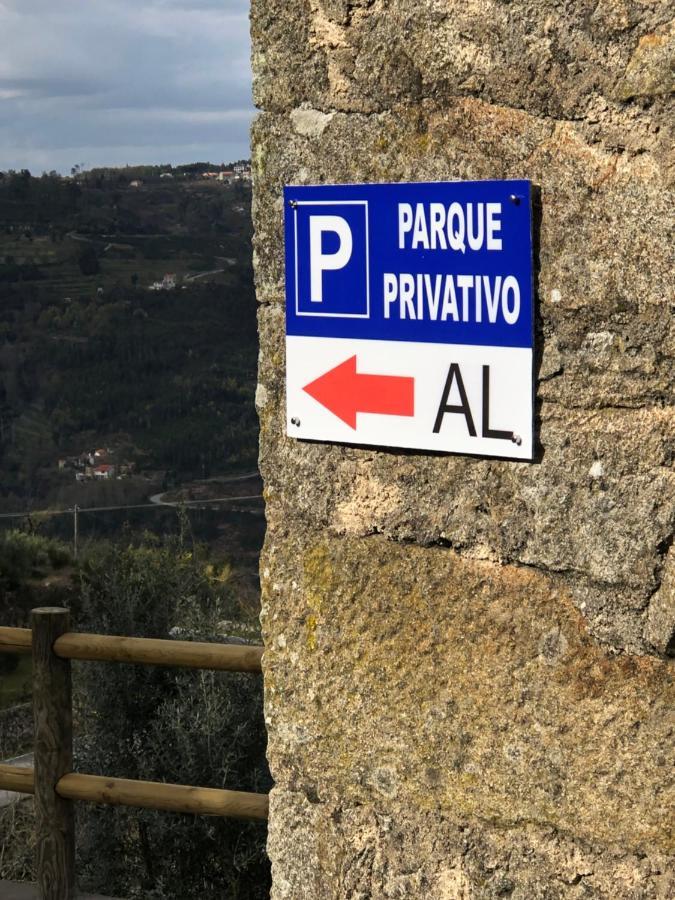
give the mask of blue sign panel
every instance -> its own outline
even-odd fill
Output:
[[[527,180],[508,181],[302,186],[285,188],[287,335],[294,336],[451,344],[531,349],[533,345],[531,186]]]

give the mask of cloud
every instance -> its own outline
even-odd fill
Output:
[[[0,0],[0,169],[17,168],[69,170],[74,163],[122,165],[137,162],[186,162],[193,159],[229,160],[248,156],[248,132],[253,113],[250,85],[248,0],[57,0]]]

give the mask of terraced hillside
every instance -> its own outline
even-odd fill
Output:
[[[81,174],[76,178],[7,173],[0,180],[0,512],[106,498],[119,502],[143,500],[153,488],[256,466],[257,422],[253,406],[257,346],[251,268],[250,188],[246,182],[225,183],[204,180],[198,171],[162,180],[160,169],[145,169],[139,186],[136,170],[110,170]],[[127,466],[129,477],[114,485],[76,483],[73,471],[63,461],[92,448],[102,447]]]

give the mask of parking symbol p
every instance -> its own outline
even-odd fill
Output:
[[[368,205],[366,201],[339,202],[299,201],[293,207],[295,290],[295,308],[297,316],[314,316],[330,318],[369,318],[370,306],[368,216]]]
[[[345,267],[351,258],[353,247],[353,239],[351,230],[347,221],[342,217],[334,215],[314,215],[309,218],[310,252],[310,281],[311,301],[320,304],[323,300],[323,271],[335,271]],[[323,239],[325,233],[331,233],[337,235],[339,242],[337,250],[331,253],[324,252]]]

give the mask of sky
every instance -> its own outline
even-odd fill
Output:
[[[0,170],[28,168],[33,174],[54,170],[67,174],[75,164],[91,167],[207,161],[218,163],[249,157],[249,130],[254,111],[252,106],[248,14],[250,0],[0,0]]]

